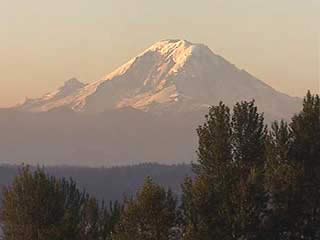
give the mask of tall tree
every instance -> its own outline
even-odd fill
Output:
[[[299,193],[297,187],[298,180],[301,175],[301,171],[297,164],[290,158],[290,153],[292,149],[292,136],[290,128],[286,122],[282,121],[273,123],[267,137],[266,146],[266,159],[265,185],[266,189],[269,194],[269,200],[268,204],[269,214],[265,222],[266,227],[270,239],[280,240],[283,239],[287,239],[289,232],[296,227],[294,222],[299,216],[298,208],[300,208],[297,203],[297,198],[299,197]]]
[[[294,116],[290,125],[293,139],[292,150],[290,153],[290,157],[298,166],[302,171],[302,175],[298,183],[299,198],[297,198],[295,202],[298,207],[299,216],[296,220],[296,225],[293,231],[292,235],[297,238],[302,237],[305,239],[316,239],[320,237],[320,232],[319,228],[320,224],[320,146],[320,99],[319,95],[312,95],[309,91],[304,99],[302,112]]]
[[[235,105],[233,109],[232,124],[232,146],[234,170],[233,174],[237,177],[236,188],[233,197],[234,200],[233,205],[236,210],[234,215],[235,219],[232,225],[234,226],[234,236],[241,237],[247,239],[262,239],[264,235],[262,226],[262,222],[265,217],[267,205],[267,194],[264,188],[264,184],[265,150],[265,142],[267,134],[267,127],[264,123],[264,117],[262,113],[259,113],[254,100],[248,102],[244,101]]]
[[[193,165],[196,176],[193,182],[187,179],[183,187],[184,192],[183,203],[186,219],[186,228],[185,239],[257,239],[261,237],[263,215],[266,208],[267,199],[263,184],[263,173],[265,161],[265,145],[266,129],[264,122],[263,114],[259,114],[253,100],[249,102],[242,102],[235,105],[232,116],[228,107],[222,103],[211,108],[204,124],[198,128],[199,143],[198,154],[198,162]]]
[[[219,214],[227,210],[225,207],[228,203],[225,189],[230,188],[230,176],[232,176],[232,147],[231,145],[232,135],[230,109],[221,102],[218,106],[214,106],[210,108],[208,115],[205,116],[206,120],[204,124],[197,129],[199,139],[198,156],[198,161],[192,165],[196,176],[193,182],[190,178],[187,178],[183,186],[183,207],[185,215],[186,225],[184,239],[222,239],[227,231],[221,230],[228,226],[227,219]]]
[[[232,148],[231,144],[232,138],[232,132],[230,119],[231,119],[230,111],[229,107],[221,102],[218,106],[212,106],[209,111],[209,112],[205,117],[205,123],[199,126],[197,130],[198,138],[198,149],[197,153],[198,157],[197,163],[193,164],[193,168],[194,172],[198,175],[203,175],[210,176],[210,178],[220,178],[221,173],[232,163]]]
[[[289,125],[283,122],[273,124],[268,136],[267,149],[266,187],[270,195],[269,207],[272,213],[268,222],[270,232],[272,232],[272,239],[320,239],[320,177],[319,173],[320,169],[320,100],[318,95],[312,95],[309,91],[304,99],[302,111],[294,116],[291,123]]]

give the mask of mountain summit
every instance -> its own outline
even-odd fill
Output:
[[[169,112],[188,112],[197,111],[202,109],[206,110],[209,105],[217,104],[220,100],[231,105],[238,101],[255,99],[260,109],[273,118],[287,118],[299,110],[300,99],[291,97],[277,91],[243,70],[239,69],[228,61],[212,52],[208,47],[202,44],[196,44],[183,40],[164,40],[154,44],[139,55],[98,81],[88,84],[84,84],[75,79],[70,80],[61,88],[55,92],[38,99],[30,99],[20,106],[20,110],[33,111],[48,111],[55,108],[66,107],[82,112],[102,112],[106,110],[130,107],[145,111],[158,113]]]

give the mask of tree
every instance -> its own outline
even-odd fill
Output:
[[[114,239],[123,240],[136,240],[140,239],[151,240],[166,240],[171,239],[175,229],[177,216],[176,213],[176,200],[173,196],[170,190],[167,191],[159,185],[153,183],[152,178],[147,178],[142,188],[140,189],[135,198],[130,199],[125,202],[124,209],[121,215]]]
[[[88,240],[99,240],[101,228],[100,217],[101,219],[100,212],[100,207],[98,201],[93,197],[87,196],[86,199],[84,206],[83,217],[83,221],[81,221],[81,238],[79,239]]]
[[[234,231],[233,235],[238,239],[240,237],[246,239],[262,239],[265,235],[262,224],[267,212],[267,202],[268,196],[264,188],[264,170],[266,157],[265,152],[265,142],[267,134],[267,127],[264,123],[264,117],[262,113],[259,113],[254,100],[248,102],[244,101],[235,105],[233,109],[232,124],[232,147],[234,170],[233,174],[236,186],[233,196],[233,203],[232,205],[235,210],[233,224]]]
[[[183,186],[183,207],[185,215],[186,226],[185,230],[184,239],[226,239],[224,230],[227,225],[227,216],[225,219],[220,213],[226,210],[225,206],[227,197],[225,189],[229,188],[230,184],[230,178],[232,170],[232,145],[231,147],[232,135],[230,109],[221,102],[218,106],[211,107],[209,113],[205,116],[206,121],[203,125],[198,127],[197,131],[199,139],[198,156],[198,161],[192,165],[196,176],[193,182],[190,178],[187,178]]]
[[[217,106],[211,107],[205,123],[197,129],[199,138],[198,161],[193,167],[196,175],[194,182],[188,178],[183,186],[183,204],[186,220],[185,239],[260,239],[263,231],[262,224],[266,210],[267,196],[263,186],[263,179],[265,159],[265,140],[267,131],[264,122],[263,114],[258,113],[253,101],[237,103],[234,107],[232,117],[228,107],[222,103]]]
[[[84,201],[84,193],[79,191],[72,180],[68,181],[64,179],[59,180],[46,174],[43,169],[38,168],[33,173],[29,167],[25,167],[20,170],[19,174],[14,180],[12,185],[4,189],[2,202],[1,217],[1,221],[3,225],[4,236],[6,240],[17,240],[21,239],[25,240],[60,239],[76,239],[79,237],[82,208]]]
[[[295,221],[299,216],[298,208],[299,208],[297,198],[299,198],[299,193],[297,187],[298,180],[301,175],[301,171],[298,166],[290,157],[290,153],[292,150],[292,134],[290,128],[286,122],[282,121],[273,123],[267,137],[266,146],[266,159],[265,186],[269,196],[268,208],[270,213],[265,223],[269,234],[269,238],[277,240],[286,239],[289,235],[287,234],[295,228]]]
[[[236,104],[233,110],[232,123],[232,140],[233,158],[236,164],[240,166],[249,168],[253,166],[256,166],[262,169],[264,167],[265,159],[265,139],[267,135],[267,127],[264,123],[264,118],[263,114],[258,113],[258,109],[255,105],[255,101],[253,100],[249,102],[242,102]]]
[[[320,155],[320,99],[319,95],[312,95],[309,91],[304,99],[302,112],[294,116],[290,125],[292,133],[292,148],[290,155],[291,160],[300,168],[302,172],[301,176],[298,180],[298,195],[295,201],[296,212],[300,215],[295,220],[295,224],[291,234],[297,239],[302,236],[305,239],[315,239],[320,238],[320,232],[319,228],[320,224]]]
[[[312,95],[309,91],[304,99],[302,111],[294,116],[290,124],[283,122],[273,124],[268,136],[267,143],[266,187],[270,195],[269,207],[272,213],[268,222],[270,231],[272,234],[272,239],[320,239],[320,177],[319,173],[320,169],[320,99],[318,95]]]
[[[80,239],[80,235],[83,230],[84,226],[83,221],[84,223],[86,215],[86,210],[85,206],[86,206],[89,199],[89,195],[84,192],[86,191],[80,191],[78,188],[76,183],[71,179],[67,180],[65,178],[57,180],[59,183],[59,188],[62,193],[63,197],[63,206],[64,214],[63,221],[62,234],[65,239],[73,239],[75,236]]]
[[[203,125],[198,127],[197,131],[198,137],[198,149],[197,153],[198,157],[197,163],[193,164],[193,168],[194,172],[198,175],[203,175],[210,176],[210,178],[220,178],[221,170],[227,168],[231,164],[232,160],[232,148],[231,144],[232,138],[232,132],[230,118],[230,109],[221,102],[218,106],[211,107],[209,113],[205,117],[206,121]]]
[[[5,188],[3,192],[2,205],[0,216],[0,220],[4,233],[4,240],[42,240],[46,239],[69,240],[77,239],[90,240],[111,240],[116,225],[120,218],[121,206],[118,202],[111,203],[107,206],[104,202],[100,203],[84,191],[80,191],[73,180],[57,179],[46,174],[44,170],[39,168],[33,171],[28,167],[23,167],[19,172],[18,176],[14,180],[12,185]]]
[[[119,202],[115,201],[116,202],[109,202],[109,205],[106,205],[103,201],[102,204],[100,212],[100,221],[101,239],[105,240],[109,240],[113,239],[113,236],[116,230],[116,225],[119,223],[122,210],[122,206]]]
[[[33,174],[28,167],[27,167],[20,170],[19,176],[15,178],[12,186],[5,189],[3,194],[2,209],[1,215],[3,224],[4,237],[8,240],[20,240],[61,239],[61,227],[63,226],[64,210],[64,197],[59,187],[59,183],[56,179],[49,177],[40,169],[37,169]]]

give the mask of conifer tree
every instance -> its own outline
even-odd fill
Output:
[[[197,163],[193,164],[193,168],[194,172],[198,175],[203,175],[207,176],[211,178],[217,178],[222,177],[218,174],[222,173],[221,170],[225,169],[231,164],[232,160],[232,148],[231,144],[232,138],[231,120],[230,111],[229,107],[221,102],[218,106],[211,107],[209,113],[205,117],[205,123],[198,127],[197,131],[198,137],[198,149],[197,153],[198,157]]]
[[[79,190],[76,183],[72,179],[66,180],[65,178],[57,180],[55,180],[59,182],[59,188],[63,196],[63,207],[64,213],[62,231],[63,231],[62,235],[63,235],[65,239],[71,239],[76,236],[79,238],[83,228],[83,224],[85,217],[85,206],[88,200],[89,196],[83,191]]]
[[[23,167],[20,171],[18,176],[14,180],[12,185],[4,189],[3,194],[1,214],[1,221],[3,226],[4,236],[5,240],[18,240],[22,239],[27,240],[39,240],[50,239],[54,240],[71,239],[79,239],[81,230],[81,224],[83,220],[83,208],[85,201],[85,193],[79,191],[76,185],[72,180],[68,181],[64,179],[60,180],[46,174],[44,170],[39,168],[32,172],[29,167]]]
[[[320,232],[319,228],[320,224],[320,145],[320,99],[319,95],[312,95],[309,91],[304,99],[302,112],[294,116],[290,125],[292,133],[293,142],[290,157],[298,167],[303,171],[298,181],[298,192],[297,197],[295,200],[295,205],[296,210],[299,214],[295,220],[294,228],[292,228],[292,235],[297,238],[302,237],[305,239],[315,239],[320,238]]]
[[[318,95],[312,95],[309,91],[304,99],[302,111],[294,116],[290,124],[283,122],[273,124],[268,136],[266,143],[267,148],[266,180],[266,189],[270,195],[269,206],[271,214],[267,222],[268,227],[271,239],[320,239],[320,232],[319,228],[320,224],[320,178],[319,174],[320,168],[320,99]]]
[[[233,173],[236,177],[238,182],[236,190],[233,194],[234,202],[233,206],[236,210],[234,214],[235,219],[233,224],[235,230],[234,235],[247,239],[262,239],[264,235],[264,230],[262,226],[263,219],[266,217],[267,201],[267,194],[264,187],[265,147],[265,142],[267,134],[267,127],[264,123],[264,118],[263,114],[259,113],[254,100],[248,102],[244,101],[235,105],[233,109],[232,124],[232,146],[234,171]]]
[[[228,194],[225,190],[230,187],[230,178],[232,170],[232,148],[231,144],[232,136],[230,109],[221,102],[218,106],[211,107],[209,112],[206,116],[206,122],[196,130],[199,136],[198,159],[197,163],[193,163],[193,169],[196,175],[195,180],[187,179],[183,186],[184,195],[183,196],[183,207],[186,219],[186,226],[184,239],[222,239],[225,235],[224,227],[228,226],[227,219],[220,214],[228,209],[224,207],[228,204]]]
[[[47,176],[42,169],[37,169],[33,174],[28,167],[21,169],[19,176],[15,178],[12,186],[5,189],[3,195],[1,218],[3,224],[4,238],[7,240],[26,240],[63,239],[61,230],[63,225],[64,211],[64,197],[59,187],[59,182],[55,179]]]
[[[299,212],[297,208],[297,198],[299,194],[297,190],[297,183],[301,173],[301,171],[295,162],[290,159],[290,153],[292,149],[292,136],[290,128],[286,122],[282,121],[273,123],[267,137],[266,146],[267,151],[266,154],[266,159],[265,186],[269,196],[268,208],[270,213],[265,223],[269,238],[277,240],[286,239],[289,237],[288,233],[294,228],[293,219],[297,219],[299,216]]]
[[[131,198],[125,202],[124,209],[121,215],[120,221],[117,227],[116,234],[114,235],[114,239],[119,240],[138,240],[142,239],[147,240],[166,240],[171,239],[175,233],[176,221],[177,218],[176,213],[176,201],[171,192],[152,182],[151,178],[147,178],[143,186],[137,194],[135,198]]]
[[[229,108],[222,103],[211,108],[204,124],[198,128],[199,143],[198,154],[198,161],[194,166],[195,178],[193,182],[188,178],[183,186],[184,193],[183,204],[186,220],[185,239],[261,239],[263,230],[262,223],[266,211],[267,197],[263,185],[263,178],[265,159],[265,147],[266,129],[264,122],[263,114],[258,113],[253,101],[239,103],[234,107],[232,117]]]

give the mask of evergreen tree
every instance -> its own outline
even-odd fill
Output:
[[[63,179],[55,181],[59,181],[59,188],[63,196],[63,207],[64,213],[62,230],[62,234],[65,239],[73,239],[76,235],[79,239],[83,228],[83,224],[85,216],[85,206],[89,198],[87,194],[83,191],[79,190],[76,183],[71,179],[67,180],[63,178]]]
[[[249,168],[253,166],[257,166],[261,169],[263,169],[265,161],[265,140],[267,133],[267,126],[264,125],[264,119],[263,114],[258,113],[258,109],[255,105],[255,101],[253,100],[249,102],[242,102],[236,104],[233,110],[232,123],[232,140],[233,158],[236,164],[243,167]]]
[[[176,221],[177,217],[176,212],[176,201],[171,192],[152,182],[151,178],[147,178],[142,188],[137,194],[135,199],[132,198],[126,201],[121,216],[114,239],[119,240],[138,240],[142,239],[147,240],[167,240],[172,238],[175,233]]]
[[[293,219],[297,219],[299,216],[299,212],[297,208],[297,198],[299,194],[297,190],[297,184],[301,171],[297,165],[290,158],[290,152],[292,148],[292,136],[291,131],[287,123],[283,121],[273,123],[269,132],[266,144],[267,153],[266,170],[265,176],[266,182],[265,187],[269,194],[268,208],[270,213],[265,222],[266,228],[268,231],[270,239],[287,239],[289,235],[287,234],[294,228]]]
[[[44,170],[39,168],[32,172],[29,167],[25,167],[20,170],[19,174],[14,180],[13,185],[4,189],[2,202],[1,217],[5,239],[9,240],[13,239],[17,240],[22,239],[26,240],[59,239],[79,239],[80,236],[83,211],[83,207],[85,202],[85,193],[79,191],[76,185],[72,180],[68,181],[64,179],[59,180],[46,174]]]
[[[289,125],[283,122],[278,123],[274,123],[268,137],[267,146],[267,151],[266,186],[271,197],[269,203],[269,207],[272,213],[268,222],[269,228],[272,233],[272,239],[320,239],[320,178],[319,174],[320,166],[320,100],[318,95],[312,95],[309,91],[304,100],[302,111],[293,117],[292,121]]]
[[[57,179],[46,174],[44,170],[39,168],[32,172],[29,167],[23,167],[19,173],[12,185],[4,189],[3,194],[0,220],[5,240],[43,240],[47,239],[54,240],[71,240],[76,239],[91,240],[111,240],[115,227],[120,217],[121,207],[118,202],[112,203],[107,207],[104,203],[100,204],[97,200],[84,192],[79,190],[76,184],[73,180]]]
[[[196,130],[199,137],[198,158],[198,162],[192,165],[196,176],[195,180],[187,179],[183,186],[183,207],[186,219],[186,226],[184,239],[227,239],[225,235],[226,229],[228,225],[227,220],[221,213],[227,211],[226,205],[228,204],[228,198],[226,189],[230,187],[230,176],[232,176],[232,145],[231,147],[232,135],[230,109],[222,103],[216,106],[211,107],[209,112],[206,116],[206,122]]]
[[[229,108],[222,103],[211,108],[204,124],[198,128],[199,143],[198,156],[198,162],[193,166],[196,177],[193,183],[189,178],[183,186],[184,193],[183,204],[186,220],[185,239],[261,239],[263,230],[262,224],[266,210],[267,197],[263,185],[263,178],[265,159],[265,146],[266,130],[263,115],[258,113],[253,101],[239,103],[234,107],[232,117]]]
[[[309,91],[304,99],[302,112],[294,116],[290,125],[292,133],[293,142],[290,157],[302,172],[301,176],[298,181],[298,196],[295,200],[295,211],[299,213],[299,215],[295,220],[295,224],[292,233],[293,239],[303,238],[306,239],[316,239],[320,238],[320,173],[320,99],[319,95],[312,95]]]
[[[197,131],[198,137],[198,152],[197,150],[198,159],[197,163],[193,164],[193,168],[194,172],[198,175],[202,175],[207,176],[211,178],[215,178],[219,179],[221,174],[232,162],[232,148],[231,144],[232,138],[232,132],[230,118],[230,109],[221,102],[218,106],[211,107],[209,113],[205,116],[206,120],[204,124],[198,127]]]
[[[33,173],[27,168],[23,168],[20,172],[19,176],[15,179],[11,187],[5,188],[3,195],[1,218],[3,224],[4,238],[7,240],[26,240],[63,239],[61,228],[63,227],[64,209],[64,197],[59,187],[59,182],[55,179],[47,176],[42,169],[38,169]]]
[[[240,237],[246,239],[262,239],[265,234],[262,225],[263,220],[266,216],[267,204],[267,194],[264,187],[265,147],[265,142],[267,134],[267,127],[264,123],[264,118],[263,114],[259,113],[254,100],[253,101],[237,103],[233,109],[232,124],[232,146],[234,170],[232,174],[236,177],[235,182],[236,190],[232,193],[234,201],[232,205],[235,210],[233,224],[234,231],[233,235],[238,239]]]

